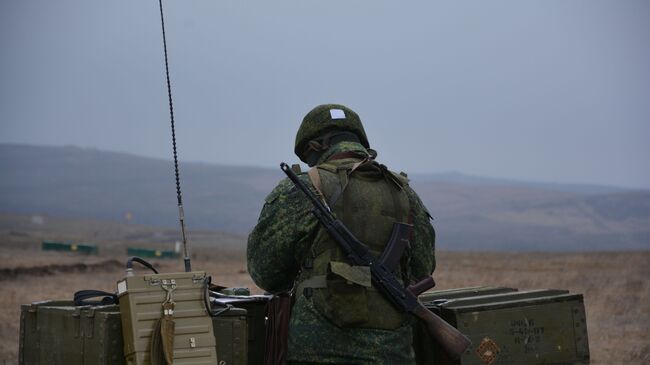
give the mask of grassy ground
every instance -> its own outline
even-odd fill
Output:
[[[650,251],[637,252],[551,253],[515,253],[439,252],[438,267],[435,274],[438,289],[486,285],[515,287],[521,289],[558,288],[585,295],[592,364],[650,364],[650,305]],[[94,257],[40,251],[40,239],[54,235],[51,231],[36,231],[16,230],[17,225],[12,225],[12,230],[0,229],[0,282],[3,292],[0,296],[0,307],[4,309],[0,314],[0,363],[17,364],[20,304],[47,299],[70,299],[76,290],[91,288],[113,291],[116,283],[123,275],[122,263],[125,257],[124,250],[127,241],[117,237],[103,240],[102,255]],[[246,286],[258,291],[247,274],[244,250],[236,246],[237,238],[204,233],[197,238],[202,242],[194,250],[193,268],[210,272],[215,283],[227,286]],[[181,260],[171,261],[158,260],[156,264],[165,272],[182,271]],[[72,238],[58,232],[58,239]]]

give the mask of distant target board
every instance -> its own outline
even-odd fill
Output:
[[[98,255],[98,248],[96,245],[89,243],[74,243],[54,241],[42,241],[42,251],[58,251],[78,253],[92,255]]]
[[[165,258],[172,259],[177,258],[180,256],[177,252],[169,250],[160,250],[144,248],[138,248],[128,247],[127,250],[127,256],[136,256],[146,258]]]

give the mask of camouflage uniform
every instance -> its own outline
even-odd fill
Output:
[[[293,185],[289,180],[285,178],[267,197],[258,222],[248,239],[247,257],[249,273],[258,286],[272,293],[290,290],[301,273],[301,266],[317,235],[323,230],[316,218],[311,213],[312,205]],[[372,328],[338,327],[315,308],[312,300],[304,295],[297,295],[290,321],[288,359],[290,364],[415,364],[412,346],[412,330],[410,319],[398,328],[390,330]],[[435,268],[434,245],[435,233],[430,221],[430,216],[415,192],[406,185],[404,189],[408,197],[414,228],[410,249],[405,255],[408,260],[404,281],[415,282],[431,274]],[[360,143],[342,141],[332,146],[318,159],[318,164],[328,161],[330,157],[346,152],[369,153]],[[298,174],[316,194],[307,174]],[[335,164],[350,162],[349,158],[330,162]],[[348,227],[354,232],[354,227]]]

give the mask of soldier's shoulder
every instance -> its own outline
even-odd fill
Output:
[[[429,219],[433,219],[433,217],[429,210],[425,205],[415,190],[410,186],[405,186],[405,192],[407,193],[411,207],[417,215],[419,211],[420,212],[424,213]]]
[[[405,172],[401,171],[398,173],[394,171],[390,170],[390,172],[394,177],[394,178],[398,180],[402,186],[407,187],[409,186],[410,180]]]

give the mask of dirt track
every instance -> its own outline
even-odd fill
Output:
[[[107,260],[95,263],[85,263],[81,262],[68,264],[52,264],[37,266],[23,267],[25,266],[0,268],[0,281],[15,279],[23,277],[41,277],[67,273],[82,274],[87,273],[96,274],[100,272],[113,271],[116,269],[124,267],[122,263],[115,259]]]

